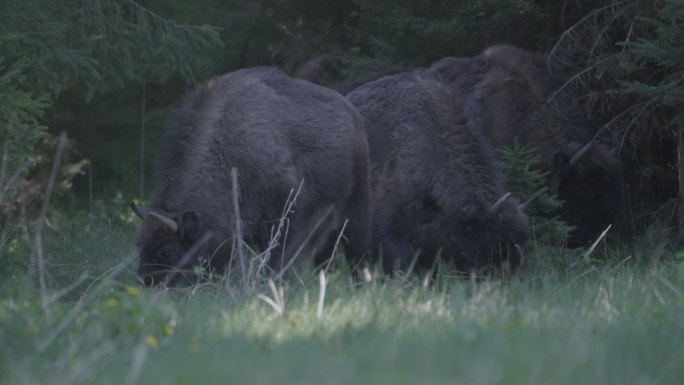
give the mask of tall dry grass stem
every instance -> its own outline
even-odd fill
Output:
[[[87,278],[88,280],[89,274],[87,270],[80,274],[78,278],[66,286],[62,288],[58,291],[51,294],[49,298],[49,303],[53,303],[57,301],[72,291],[83,283]]]
[[[89,207],[89,213],[92,213],[94,208],[93,186],[93,179],[92,162],[88,162],[88,185]]]
[[[146,82],[142,80],[142,96],[141,115],[140,148],[140,199],[143,199],[144,195],[144,169],[145,159],[144,155],[145,145],[145,123],[146,101]]]
[[[42,239],[42,232],[49,207],[50,200],[54,187],[61,163],[62,156],[67,143],[67,135],[64,130],[60,135],[56,151],[48,181],[47,187],[35,233],[34,252],[32,253],[36,259],[38,270],[41,300],[46,323],[52,323],[52,315],[49,307],[48,300],[47,289],[45,279],[45,262]]]
[[[679,187],[678,196],[677,221],[678,227],[678,235],[680,240],[684,240],[684,162],[684,128],[680,123],[680,127],[677,128],[677,145],[678,165],[677,169],[678,177],[678,189]]]
[[[345,230],[348,223],[348,219],[345,219],[345,220],[336,240],[332,251],[324,270],[327,272],[328,271],[331,264],[332,263],[338,249],[338,247]]]
[[[604,230],[594,242],[584,255],[583,259],[585,263],[588,262],[588,259],[602,239],[604,238],[612,226],[612,224],[611,224]]]
[[[123,385],[133,385],[137,383],[141,372],[148,355],[149,347],[146,340],[146,337],[143,337],[138,347],[135,352],[128,372],[124,380]]]
[[[292,188],[290,191],[277,226],[276,226],[274,232],[272,229],[271,237],[267,249],[262,252],[262,259],[258,271],[263,271],[271,255],[272,250],[276,248],[282,240],[283,244],[282,250],[283,254],[285,250],[285,243],[289,230],[289,222],[288,215],[291,213],[303,187],[304,179],[302,179],[299,184],[296,190]],[[280,256],[282,259],[283,255]]]
[[[58,325],[48,333],[46,337],[41,340],[36,349],[36,353],[41,353],[72,323],[84,308],[86,304],[92,300],[98,292],[100,292],[108,282],[125,270],[131,262],[136,258],[132,255],[117,265],[108,270],[99,277],[86,289],[77,302],[71,309],[67,315],[61,319]]]
[[[284,294],[282,289],[278,290],[273,279],[269,278],[268,282],[273,298],[271,298],[263,294],[258,294],[258,298],[262,300],[271,306],[276,312],[279,316],[283,316],[285,312]]]
[[[110,356],[115,350],[115,345],[110,341],[104,340],[101,345],[89,352],[67,376],[59,381],[51,382],[52,384],[59,385],[70,385],[81,381],[98,370],[98,362],[101,362]]]
[[[235,250],[237,254],[240,272],[240,280],[243,293],[247,293],[248,288],[247,275],[247,267],[243,247],[242,224],[239,203],[239,198],[238,171],[236,167],[232,167],[230,171],[232,184],[233,212],[235,222],[234,225]]]
[[[311,239],[311,238],[320,227],[324,221],[328,218],[334,209],[335,206],[331,204],[325,212],[321,215],[316,223],[307,235],[287,262],[278,273],[275,278],[276,280],[280,280],[288,270],[294,263]]]
[[[6,188],[5,181],[8,162],[9,158],[8,153],[9,139],[7,134],[5,139],[3,145],[2,155],[0,165],[0,194],[5,190]],[[2,204],[2,198],[1,200],[2,195],[0,195],[0,202]]]
[[[327,285],[325,271],[321,269],[319,272],[319,282],[320,288],[318,301],[317,306],[316,315],[318,319],[322,319]]]

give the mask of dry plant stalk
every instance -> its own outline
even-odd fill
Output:
[[[322,319],[326,292],[327,283],[326,280],[325,271],[321,269],[319,272],[319,280],[320,286],[319,299],[318,299],[316,315],[319,320]]]
[[[678,197],[677,220],[678,226],[678,233],[680,240],[684,238],[684,162],[684,134],[683,132],[684,128],[680,126],[677,130],[677,143],[678,165],[677,169],[678,175],[678,188],[679,186]]]
[[[318,220],[298,247],[280,271],[275,277],[276,280],[280,280],[294,263],[297,258],[302,252],[313,236],[323,223],[330,216],[334,209],[334,205],[330,205],[326,211],[320,216]]]
[[[241,283],[243,293],[247,293],[248,286],[247,281],[247,271],[245,257],[242,245],[243,244],[242,227],[239,204],[239,202],[238,169],[232,166],[230,173],[231,173],[232,189],[235,223],[234,240],[235,244],[235,248],[237,255],[239,264]]]
[[[4,191],[5,187],[5,183],[7,167],[9,157],[8,154],[8,150],[9,140],[6,134],[6,138],[3,144],[3,149],[0,164],[0,192]],[[2,199],[0,199],[0,204],[2,203]]]
[[[141,199],[144,195],[144,166],[145,160],[144,156],[145,146],[145,123],[146,101],[146,83],[144,80],[142,83],[142,95],[141,118],[141,127],[140,134],[141,132],[140,143],[140,195]],[[92,202],[92,195],[91,200]]]
[[[273,297],[273,299],[263,294],[258,294],[257,297],[265,302],[274,309],[279,316],[283,316],[285,312],[284,294],[282,289],[278,290],[273,279],[269,278],[268,280],[268,284],[271,290]]]
[[[62,317],[60,321],[50,333],[37,345],[36,350],[39,353],[44,351],[76,318],[90,301],[108,285],[112,279],[125,270],[135,258],[135,255],[130,255],[129,257],[110,269],[94,280],[94,281],[85,291],[66,316]]]
[[[584,262],[588,262],[590,256],[593,252],[599,243],[606,235],[612,226],[612,224],[611,224],[602,232],[587,251],[584,256]]]
[[[336,240],[332,251],[330,257],[329,257],[324,270],[326,272],[329,270],[330,266],[333,261],[338,249],[339,244],[344,234],[344,232],[348,223],[348,219],[345,219],[345,220],[342,227],[339,232],[338,236]]]
[[[50,200],[54,187],[61,162],[62,157],[67,141],[67,136],[64,130],[60,135],[58,144],[49,178],[46,192],[42,206],[35,234],[34,251],[32,254],[36,260],[38,268],[40,291],[43,309],[46,322],[52,323],[52,315],[48,305],[48,298],[45,280],[45,267],[44,254],[42,242],[42,231],[46,218],[49,207]]]
[[[142,340],[139,344],[136,350],[127,374],[125,378],[123,383],[126,385],[133,385],[137,383],[143,367],[148,355],[149,348],[145,338],[142,338]]]
[[[278,246],[281,239],[285,243],[289,229],[289,221],[287,217],[292,211],[301,191],[304,182],[303,178],[295,192],[292,188],[285,203],[283,211],[276,227],[272,231],[268,246],[261,254],[262,256],[258,271],[262,271],[270,258],[271,252],[274,249]],[[282,251],[284,253],[285,246],[283,244]]]

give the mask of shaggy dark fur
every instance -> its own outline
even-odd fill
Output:
[[[332,212],[313,237],[317,245],[326,244],[315,258],[318,263],[329,256],[338,231],[346,219],[347,254],[354,262],[366,255],[369,211],[368,149],[361,118],[352,106],[338,93],[305,81],[293,79],[274,68],[261,67],[238,71],[210,80],[184,96],[173,111],[157,161],[157,188],[147,210],[161,214],[176,221],[180,227],[175,233],[151,215],[146,215],[139,232],[140,263],[139,274],[147,285],[164,281],[169,270],[187,270],[197,263],[199,256],[207,257],[211,267],[221,272],[227,267],[234,242],[235,219],[230,171],[234,166],[238,170],[240,211],[244,240],[262,250],[268,244],[272,228],[278,224],[288,197],[302,183],[301,191],[289,219],[288,235],[272,253],[269,266],[277,273],[312,231],[320,218],[332,207]],[[182,263],[181,259],[203,236],[206,242]]]
[[[488,217],[487,213],[492,204],[506,192],[493,149],[482,133],[472,129],[462,106],[454,104],[443,85],[416,72],[388,76],[366,84],[347,95],[347,99],[356,107],[363,117],[367,132],[370,152],[372,183],[372,222],[374,247],[381,248],[386,267],[406,266],[418,252],[418,262],[423,265],[431,265],[438,254],[454,260],[458,269],[464,271],[509,262],[515,267],[519,262],[519,254],[514,245],[525,241],[529,234],[527,217],[519,208],[517,199],[511,197],[495,215]]]
[[[618,219],[621,211],[621,166],[617,157],[603,145],[595,142],[587,153],[576,164],[570,165],[569,160],[583,147],[592,140],[594,131],[568,90],[563,90],[549,100],[560,86],[549,74],[545,57],[505,45],[498,45],[489,48],[481,55],[471,58],[445,58],[433,64],[427,72],[439,78],[449,89],[453,99],[457,104],[467,100],[465,112],[469,120],[490,139],[496,148],[511,145],[516,137],[521,144],[536,147],[542,158],[542,169],[550,172],[550,186],[556,187],[560,199],[565,201],[561,216],[571,225],[577,227],[568,243],[578,245],[594,240],[607,226]]]

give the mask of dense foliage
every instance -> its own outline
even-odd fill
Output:
[[[539,384],[680,384],[684,371],[680,358],[684,343],[684,264],[652,263],[660,254],[659,239],[643,239],[638,248],[628,251],[596,249],[589,261],[583,253],[569,254],[557,248],[545,248],[529,254],[523,270],[510,279],[455,279],[449,274],[439,274],[431,281],[416,274],[390,277],[375,273],[371,282],[352,282],[345,268],[321,277],[306,268],[298,269],[297,277],[271,285],[257,275],[251,290],[245,293],[235,275],[211,284],[172,290],[141,289],[135,280],[134,225],[96,212],[96,220],[84,216],[56,219],[53,223],[58,230],[45,235],[45,244],[54,257],[47,274],[49,294],[47,305],[55,320],[47,323],[36,291],[22,285],[21,270],[0,264],[0,384],[50,383],[55,384],[188,384],[192,383],[325,384]]]
[[[682,124],[677,106],[682,102],[682,3],[675,1],[604,0],[600,1],[549,2],[536,0],[382,1],[361,0],[323,1],[298,0],[170,1],[27,1],[0,2],[0,140],[3,144],[0,174],[0,210],[8,223],[9,214],[41,195],[55,141],[47,134],[66,130],[72,140],[70,177],[88,169],[90,176],[75,178],[76,209],[97,199],[125,201],[135,197],[145,199],[150,182],[144,190],[140,180],[149,179],[154,152],[168,106],[189,83],[243,67],[258,65],[276,65],[295,75],[322,55],[330,62],[318,80],[330,86],[361,74],[421,66],[448,55],[461,56],[473,55],[492,43],[510,43],[526,49],[550,53],[556,75],[564,76],[595,123],[597,139],[616,147],[625,165],[625,185],[630,193],[627,200],[625,230],[642,230],[655,218],[667,225],[673,223],[678,187],[676,131]],[[143,168],[140,164],[140,127],[144,125]]]
[[[656,71],[645,78],[639,78],[624,82],[624,89],[629,93],[636,94],[645,104],[645,109],[649,109],[650,114],[657,115],[662,119],[663,124],[659,127],[640,127],[642,131],[649,131],[658,137],[671,139],[676,136],[677,142],[678,199],[677,220],[679,238],[684,240],[684,167],[682,163],[684,156],[684,112],[682,108],[684,104],[684,3],[678,2],[673,2],[662,8],[655,19],[643,19],[642,22],[650,26],[654,32],[652,37],[640,37],[630,44],[631,51],[636,58],[635,62],[637,66],[649,68],[655,67]],[[640,150],[637,145],[634,152]]]
[[[0,0],[0,383],[9,383],[332,383],[679,384],[684,374],[680,356],[684,348],[684,259],[669,235],[684,188],[684,141],[676,142],[684,126],[684,4],[679,0],[573,0],[195,0]],[[567,229],[553,215],[561,203],[543,192],[529,209],[535,225],[535,238],[525,250],[523,266],[514,276],[457,278],[439,263],[435,275],[383,275],[372,269],[354,280],[343,264],[320,276],[304,263],[293,268],[291,279],[274,283],[255,271],[246,291],[235,273],[185,289],[143,290],[136,281],[135,222],[123,203],[150,193],[140,185],[140,172],[149,179],[151,162],[167,109],[182,90],[193,82],[243,67],[274,64],[295,75],[318,57],[329,59],[319,80],[331,86],[362,74],[422,66],[448,55],[471,56],[493,43],[510,43],[532,51],[549,52],[555,77],[564,78],[594,122],[598,141],[615,146],[624,164],[626,202],[625,235],[640,229],[639,240],[572,250],[556,245]],[[501,149],[508,186],[524,199],[542,188],[546,176],[535,169],[538,159],[532,148],[514,146]],[[64,129],[71,139],[57,191],[47,219],[38,215],[59,133]],[[25,278],[35,260],[35,229],[42,229],[45,258],[39,285]],[[74,189],[62,183],[73,177]]]
[[[562,221],[558,214],[563,202],[550,194],[547,185],[548,172],[543,172],[539,170],[541,159],[534,148],[520,145],[516,139],[512,146],[499,149],[502,161],[502,170],[505,180],[505,184],[514,195],[525,200],[528,206],[525,211],[529,217],[534,231],[533,236],[534,240],[562,246],[572,228]]]
[[[55,126],[63,114],[78,114],[79,110],[48,112],[53,104],[64,92],[72,90],[80,95],[80,103],[91,100],[97,92],[102,93],[125,86],[128,82],[151,80],[164,81],[171,73],[177,73],[189,80],[193,80],[192,67],[197,58],[191,54],[211,44],[221,44],[214,29],[181,24],[161,18],[132,1],[4,1],[0,3],[0,121],[0,141],[2,148],[0,174],[0,212],[8,225],[18,208],[32,205],[34,200],[44,192],[44,171],[55,141],[49,139],[48,126]],[[62,172],[67,176],[74,176],[74,163]],[[2,227],[4,237],[9,229]]]

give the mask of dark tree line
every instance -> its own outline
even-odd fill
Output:
[[[295,75],[314,57],[329,57],[322,82],[332,86],[362,74],[426,65],[445,56],[471,56],[494,43],[506,43],[549,54],[595,122],[597,138],[614,146],[625,164],[627,196],[627,229],[641,228],[655,219],[672,226],[684,178],[679,172],[677,137],[681,138],[684,58],[684,5],[679,1],[611,0],[594,1],[496,0],[235,0],[59,1],[33,0],[19,1],[5,0],[0,3],[0,139],[2,143],[2,167],[0,171],[0,209],[4,221],[40,195],[56,134],[65,129],[73,141],[69,159],[63,170],[66,176],[82,173],[75,181],[76,208],[87,202],[89,164],[96,198],[110,199],[119,193],[126,200],[139,196],[140,127],[145,123],[146,176],[167,108],[182,90],[199,80],[240,68],[258,65],[275,65]],[[679,153],[684,154],[680,140]]]

